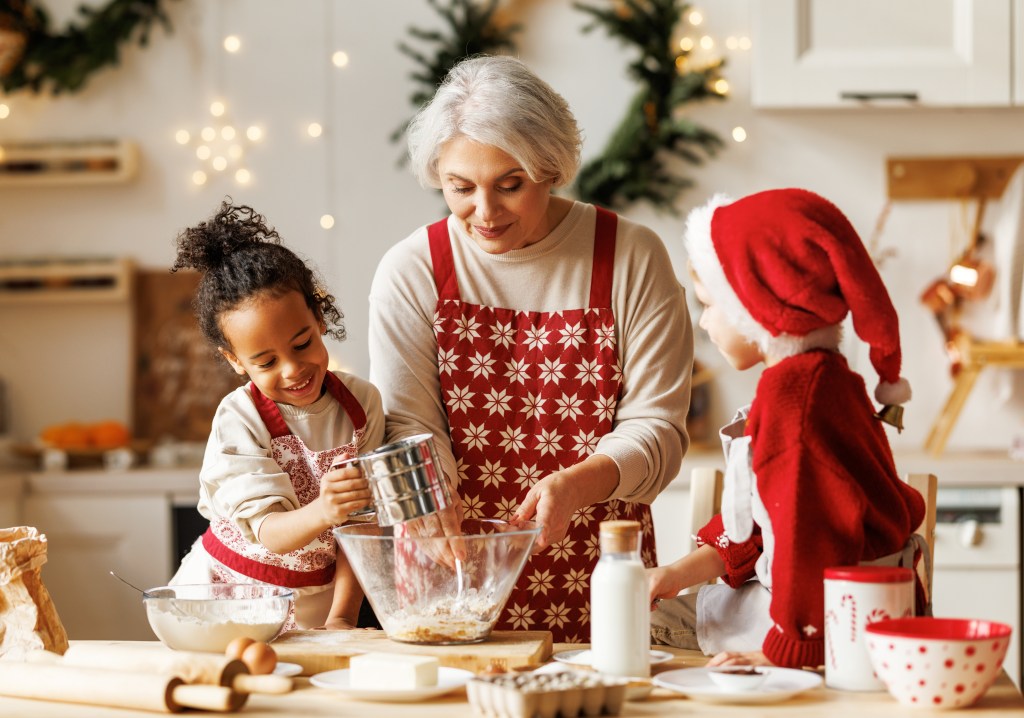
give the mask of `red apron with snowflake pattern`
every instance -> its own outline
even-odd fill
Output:
[[[510,518],[532,485],[550,473],[573,466],[594,452],[599,438],[612,430],[621,381],[611,300],[617,220],[616,214],[598,208],[589,307],[555,312],[518,311],[463,302],[460,297],[446,219],[427,227],[438,299],[434,322],[441,392],[446,409],[453,451],[459,468],[459,491],[467,518]],[[554,642],[590,642],[589,610],[590,577],[599,556],[598,527],[601,520],[632,519],[642,523],[642,557],[649,567],[656,563],[650,506],[615,500],[582,508],[573,517],[566,538],[530,558],[515,586],[496,629],[551,630]]]
[[[247,541],[233,521],[222,518],[211,520],[211,525],[202,538],[202,545],[210,556],[231,571],[213,571],[214,582],[237,582],[240,576],[260,582],[296,589],[325,586],[333,582],[336,565],[337,547],[330,529],[326,530],[303,548],[284,554],[273,553],[260,544]],[[329,469],[336,457],[346,453],[355,455],[366,425],[366,414],[356,398],[335,374],[327,372],[325,379],[328,390],[345,410],[355,429],[350,443],[319,452],[308,449],[300,438],[291,432],[275,402],[263,395],[254,383],[249,386],[253,401],[271,436],[271,447],[273,459],[289,477],[300,505],[305,506],[319,497],[321,478]]]

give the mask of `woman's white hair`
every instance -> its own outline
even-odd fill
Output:
[[[477,143],[498,148],[519,162],[532,181],[540,182],[550,180],[556,188],[572,182],[579,168],[581,137],[577,123],[565,99],[533,73],[518,59],[506,56],[478,56],[464,60],[452,68],[430,102],[417,111],[407,130],[408,151],[412,170],[423,187],[439,188],[441,184],[438,168],[439,156],[444,144],[458,137],[465,137]]]

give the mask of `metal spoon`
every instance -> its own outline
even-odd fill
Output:
[[[110,570],[109,574],[117,579],[126,585],[132,588],[141,594],[146,595],[146,592],[115,573],[114,571]]]

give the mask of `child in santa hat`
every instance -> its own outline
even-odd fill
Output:
[[[841,321],[851,312],[855,331],[870,347],[870,360],[881,379],[874,396],[883,405],[900,405],[911,397],[909,384],[899,376],[901,359],[897,317],[885,287],[857,233],[840,210],[820,196],[797,188],[761,192],[736,201],[718,195],[688,216],[685,238],[697,297],[704,306],[699,323],[722,354],[740,371],[764,363],[754,399],[721,432],[727,461],[721,512],[697,532],[698,549],[673,564],[648,570],[652,603],[652,636],[655,642],[701,650],[713,656],[711,664],[750,663],[798,667],[824,664],[823,572],[826,567],[860,564],[912,565],[921,543],[910,537],[926,510],[919,494],[898,478],[886,435],[862,379],[839,352]],[[695,595],[677,596],[684,588],[718,577],[724,582],[706,585]]]

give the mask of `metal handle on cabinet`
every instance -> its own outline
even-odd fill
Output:
[[[980,522],[975,519],[967,519],[959,522],[959,539],[960,543],[964,548],[968,548],[978,545],[982,539],[982,530]]]
[[[844,91],[840,93],[840,99],[870,102],[871,101],[899,101],[916,102],[920,99],[918,93],[913,91],[899,92],[872,92]]]

